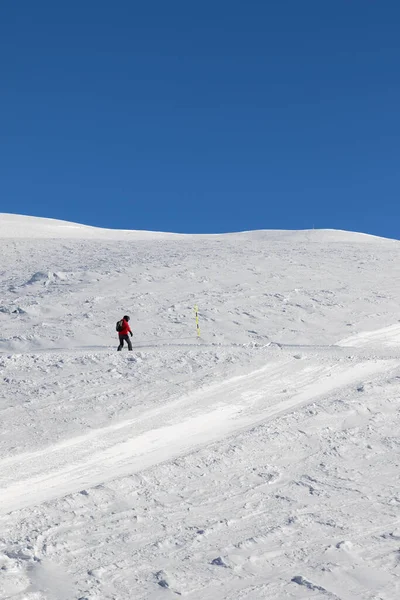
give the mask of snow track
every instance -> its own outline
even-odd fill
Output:
[[[388,327],[376,330],[363,332],[357,334],[341,341],[338,345],[344,347],[353,347],[357,348],[370,347],[400,347],[400,324],[395,324]]]
[[[235,377],[146,412],[139,417],[121,422],[106,428],[98,429],[37,451],[17,455],[0,461],[0,514],[32,506],[115,478],[133,473],[188,452],[201,445],[215,441],[236,431],[247,428],[305,404],[332,391],[358,382],[394,367],[397,363],[391,360],[372,360],[355,364],[342,360],[335,363],[290,357],[275,361],[247,375]]]

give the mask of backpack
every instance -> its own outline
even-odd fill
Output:
[[[123,320],[119,320],[118,322],[117,320],[116,327],[116,331],[118,332],[122,331],[123,325]]]

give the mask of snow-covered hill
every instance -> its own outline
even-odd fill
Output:
[[[180,596],[193,600],[323,598],[391,600],[398,597],[400,521],[399,470],[400,242],[343,231],[264,231],[202,236],[99,229],[47,219],[0,214],[0,457],[0,599],[36,600],[109,599],[159,599]],[[134,332],[134,352],[116,353],[115,321],[128,312]],[[197,338],[193,306],[199,305],[201,337]]]

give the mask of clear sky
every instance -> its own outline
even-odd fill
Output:
[[[107,227],[192,232],[217,232],[266,228],[341,228],[400,238],[400,0],[201,0],[78,0],[4,0],[0,5],[0,211],[58,218]]]

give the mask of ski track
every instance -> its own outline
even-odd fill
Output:
[[[20,454],[0,461],[0,514],[34,505],[119,477],[130,474],[190,451],[200,445],[209,443],[298,407],[334,390],[395,367],[397,363],[392,360],[371,361],[354,364],[339,362],[335,364],[319,364],[312,360],[291,358],[270,364],[250,374],[236,377],[177,400],[159,408],[148,411],[137,418],[118,423],[31,453]],[[161,422],[165,424],[161,427],[156,426]]]
[[[384,348],[399,347],[400,343],[400,324],[396,324],[377,330],[362,332],[348,338],[342,340],[336,345],[344,347],[360,348],[373,346],[374,347],[382,347]]]

